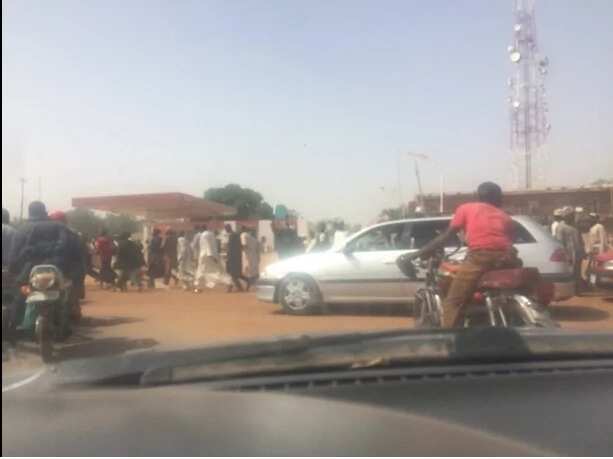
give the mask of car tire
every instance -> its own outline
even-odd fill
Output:
[[[290,275],[281,282],[279,287],[278,296],[279,301],[284,311],[289,314],[296,315],[307,315],[317,313],[321,311],[322,301],[322,297],[318,287],[314,280],[308,276],[304,275]]]

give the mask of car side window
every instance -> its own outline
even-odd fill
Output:
[[[350,248],[355,252],[389,251],[409,249],[410,239],[406,224],[395,224],[387,225],[375,228],[365,233],[350,243]]]
[[[516,221],[513,221],[513,235],[514,233],[513,243],[516,244],[534,243],[536,241],[530,232],[522,225]]]
[[[433,220],[431,221],[427,221],[413,222],[411,226],[411,231],[410,235],[411,241],[411,248],[420,249],[426,245],[429,242],[447,230],[449,226],[449,220]],[[451,239],[446,242],[445,247],[458,247],[462,245],[458,236],[454,235]]]

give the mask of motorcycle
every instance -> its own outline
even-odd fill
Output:
[[[558,326],[550,317],[545,308],[553,299],[553,284],[542,281],[537,268],[513,268],[489,271],[482,276],[472,297],[463,307],[455,326],[463,328],[477,326],[510,327],[520,326],[553,328]],[[417,273],[420,268],[425,270],[425,286],[417,291],[415,300],[416,326],[420,328],[441,328],[443,316],[442,300],[446,295],[461,262],[452,258],[455,252],[447,255],[439,251],[424,262],[415,262],[406,266],[408,276],[417,281]]]
[[[13,320],[17,322],[11,326],[17,336],[32,339],[37,343],[42,360],[47,363],[52,360],[55,340],[63,339],[69,334],[73,295],[72,294],[72,282],[64,277],[60,270],[55,265],[35,265],[30,271],[28,283],[14,288],[15,295],[20,295],[25,299],[25,304],[15,316]],[[3,337],[8,335],[8,329],[11,318],[9,311],[12,305],[9,301],[14,301],[15,296],[9,294],[10,281],[6,279],[7,289],[7,295],[5,301],[5,276],[3,271]]]

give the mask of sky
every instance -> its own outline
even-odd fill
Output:
[[[402,153],[410,151],[428,154],[430,159],[420,163],[425,192],[438,192],[441,176],[446,191],[471,191],[483,180],[496,180],[506,188],[513,187],[506,80],[512,72],[506,49],[512,37],[512,0],[440,0],[402,1],[168,0],[2,0],[2,202],[14,214],[19,212],[19,177],[25,177],[25,203],[41,196],[50,209],[68,209],[73,196],[178,191],[201,196],[205,189],[233,182],[259,190],[271,204],[283,203],[312,220],[341,216],[353,223],[369,223],[379,210],[413,198],[417,188],[412,162]],[[549,157],[544,186],[580,186],[601,177],[613,177],[613,0],[537,0],[536,15],[540,49],[551,61],[547,92],[552,128],[547,146]]]

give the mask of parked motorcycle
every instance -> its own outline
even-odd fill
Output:
[[[482,276],[472,297],[462,309],[455,327],[492,326],[511,327],[519,326],[546,327],[550,328],[558,326],[550,317],[545,307],[552,301],[554,292],[553,284],[542,281],[537,268],[515,268],[489,271]],[[441,252],[435,254],[426,261],[407,266],[409,276],[416,280],[418,269],[425,269],[425,286],[416,293],[415,303],[416,326],[424,328],[438,328],[442,326],[443,311],[442,302],[461,263],[453,258],[453,253],[446,256]]]
[[[10,310],[13,306],[16,295],[20,295],[26,300],[23,308],[14,315],[16,323],[13,327],[17,337],[32,339],[37,343],[42,360],[48,363],[52,358],[55,339],[64,339],[69,333],[73,298],[72,291],[72,282],[64,277],[60,270],[52,265],[35,265],[30,272],[28,283],[17,288],[3,273],[3,338],[8,336],[8,329],[10,321]],[[7,287],[5,298],[5,283]]]

